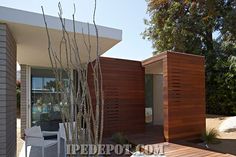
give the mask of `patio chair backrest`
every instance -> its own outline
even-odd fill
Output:
[[[26,136],[35,137],[43,137],[40,126],[33,126],[33,127],[25,129],[25,134]]]

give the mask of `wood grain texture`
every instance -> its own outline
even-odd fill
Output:
[[[163,94],[164,116],[164,135],[166,140],[170,141],[178,139],[182,139],[200,137],[205,130],[205,76],[204,61],[204,57],[190,54],[168,51],[167,51],[143,61],[142,64],[144,67],[152,64],[156,62],[162,61],[163,67]]]
[[[205,80],[204,57],[167,51],[162,54],[153,57],[142,62],[108,58],[101,58],[101,64],[103,76],[104,94],[105,104],[104,135],[109,136],[115,132],[132,133],[134,134],[144,132],[145,124],[145,118],[144,83],[144,67],[155,62],[162,61],[163,65],[163,93],[164,115],[164,136],[167,141],[190,138],[200,137],[205,129]],[[90,85],[92,82],[92,76],[90,73]],[[92,93],[93,88],[91,88]]]
[[[144,86],[145,80],[144,69],[141,64],[141,62],[135,61],[126,60],[110,58],[101,57],[101,65],[103,78],[104,98],[105,105],[104,112],[104,136],[109,136],[116,132],[129,133],[137,133],[144,132],[145,124],[145,111]],[[92,77],[91,70],[89,70],[89,78],[90,90],[92,94],[94,91],[92,84],[93,79]]]
[[[164,145],[165,155],[167,157],[200,157],[235,157],[234,155],[223,153],[216,152],[208,150],[196,148],[188,146],[185,146],[180,144],[170,143],[159,143],[151,146],[155,147],[153,148],[158,148],[158,145]]]
[[[189,138],[200,137],[205,130],[205,78],[204,61],[204,57],[179,53],[168,52],[166,56],[166,61],[164,61],[164,85],[163,89],[165,93],[164,96],[164,116],[165,121],[164,128],[164,132],[166,140],[169,141],[177,139],[182,139]]]

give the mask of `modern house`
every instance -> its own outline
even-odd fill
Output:
[[[205,84],[204,57],[176,52],[167,51],[143,61],[136,61],[102,57],[101,64],[103,76],[105,109],[104,132],[105,136],[109,136],[115,132],[132,133],[141,133],[145,131],[146,125],[160,125],[164,128],[159,132],[164,132],[164,136],[167,141],[178,139],[198,137],[205,129]],[[35,125],[41,125],[42,129],[51,130],[57,129],[57,125],[60,121],[60,113],[53,101],[54,92],[51,84],[55,79],[50,68],[50,62],[47,49],[48,45],[43,16],[40,14],[2,7],[0,7],[0,156],[15,156],[16,144],[16,92],[15,88],[16,74],[16,60],[21,66],[21,118],[22,136],[24,129]],[[99,52],[103,54],[122,40],[122,31],[117,29],[102,26],[98,26],[100,48]],[[46,16],[53,43],[55,45],[60,43],[61,35],[61,25],[58,17]],[[92,48],[95,47],[96,33],[93,25],[89,25],[90,33],[88,33],[88,27],[86,23],[76,22],[76,35],[80,40],[84,36],[90,36]],[[85,46],[82,41],[79,45],[84,62],[88,57],[85,52]],[[73,22],[70,20],[66,20],[68,33],[73,33]],[[92,51],[92,57],[95,58],[95,51]]]

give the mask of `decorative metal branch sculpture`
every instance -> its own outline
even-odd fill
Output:
[[[92,49],[90,29],[90,25],[87,23],[87,35],[84,34],[84,31],[82,27],[82,40],[78,40],[78,37],[76,33],[76,28],[75,15],[76,9],[74,4],[73,23],[73,33],[67,31],[66,20],[62,17],[63,11],[60,3],[58,3],[59,12],[58,14],[61,25],[62,36],[57,49],[53,48],[53,38],[51,37],[43,7],[42,9],[45,25],[48,41],[48,52],[52,69],[56,79],[56,86],[55,88],[57,101],[60,102],[61,108],[61,115],[65,130],[67,139],[71,139],[68,137],[72,135],[72,140],[67,140],[67,144],[93,144],[97,145],[102,143],[103,132],[104,102],[102,75],[101,64],[100,66],[99,39],[99,32],[95,21],[96,15],[96,0],[95,1],[93,16],[93,25],[95,30],[96,36],[95,50]],[[79,43],[83,43],[87,54],[87,59],[82,61],[81,52],[79,47]],[[93,84],[89,84],[88,80],[89,72],[92,73]],[[95,51],[96,57],[92,59],[92,51]],[[92,85],[95,90],[89,90]],[[91,95],[95,96],[93,99]]]

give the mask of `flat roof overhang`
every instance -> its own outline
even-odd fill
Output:
[[[203,56],[196,55],[187,53],[171,51],[172,50],[169,50],[165,51],[159,54],[157,54],[149,58],[142,61],[142,65],[145,69],[145,74],[163,74],[163,62],[167,62],[167,60],[168,56],[173,55],[183,56],[187,57],[191,57],[204,58]]]
[[[157,54],[149,58],[142,61],[142,65],[145,69],[145,74],[163,74],[163,61],[164,59],[167,55],[168,51],[164,51],[166,52],[163,52],[159,54]]]
[[[46,32],[45,25],[42,14],[35,13],[4,7],[0,6],[0,22],[7,24],[12,34],[16,41],[17,45],[17,60],[19,64],[24,64],[34,66],[38,66],[47,67],[51,65],[50,60],[48,54],[48,40]],[[79,49],[79,53],[81,57],[82,62],[86,62],[89,56],[87,51],[85,42],[89,44],[88,40],[90,39],[91,51],[91,59],[93,60],[96,56],[96,33],[94,25],[77,21],[75,21],[75,26],[76,38]],[[104,53],[122,40],[122,31],[118,29],[111,28],[97,25],[99,37],[99,53],[100,55]],[[62,37],[62,27],[59,18],[51,16],[45,15],[53,47],[55,51],[59,52],[59,47]],[[73,21],[67,19],[65,20],[67,32],[69,33],[71,40],[73,40]],[[63,58],[65,58],[65,51]]]

